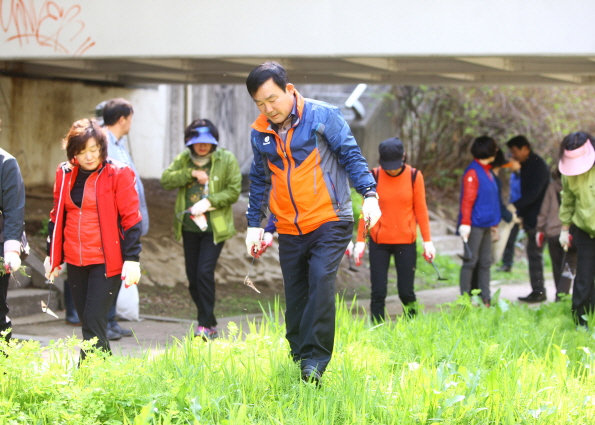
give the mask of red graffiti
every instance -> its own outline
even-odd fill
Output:
[[[7,36],[4,42],[18,42],[20,46],[31,43],[35,43],[40,46],[51,48],[54,52],[76,56],[81,56],[96,44],[92,38],[83,34],[85,23],[80,17],[82,8],[77,3],[67,8],[59,5],[57,1],[13,0],[0,0],[0,28]],[[41,4],[36,10],[36,3]]]

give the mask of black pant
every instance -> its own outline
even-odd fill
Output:
[[[545,293],[543,263],[543,244],[541,248],[537,244],[535,236],[537,232],[536,229],[526,229],[527,241],[526,250],[528,258],[530,281],[533,292]]]
[[[559,235],[558,235],[548,238],[548,246],[552,264],[553,273],[556,289],[556,300],[562,294],[569,294],[572,283],[572,278],[564,273],[564,269],[567,263],[572,274],[576,274],[576,267],[577,257],[576,248],[572,247],[566,253],[566,257],[564,258],[564,251],[559,241]],[[564,260],[564,265],[562,262]]]
[[[214,277],[217,261],[223,248],[224,242],[214,245],[213,232],[192,232],[182,231],[186,271],[187,276],[189,283],[189,291],[194,302],[198,310],[198,325],[206,327],[215,327],[217,323],[214,313],[215,299],[215,277]]]
[[[117,297],[121,286],[121,277],[118,275],[106,278],[105,264],[82,266],[77,266],[67,263],[68,281],[76,309],[82,325],[83,340],[89,340],[96,336],[98,340],[95,346],[111,353],[110,344],[106,337],[107,314],[114,301]],[[81,349],[81,359],[85,358],[85,353]]]
[[[514,260],[515,244],[520,228],[519,224],[517,222],[512,228],[509,235],[502,258],[502,265],[505,266],[512,267]]]
[[[7,293],[9,284],[10,274],[6,273],[0,277],[0,332],[3,332],[7,330],[13,328],[10,319],[9,321],[7,315],[9,311],[7,301]],[[9,341],[12,333],[12,331],[10,331],[5,338],[7,342]]]
[[[578,228],[573,228],[572,232],[573,238],[572,242],[577,251],[577,266],[572,299],[572,311],[575,321],[580,325],[586,325],[587,323],[583,316],[594,311],[595,307],[595,239],[590,237],[589,234]]]
[[[339,265],[352,235],[353,222],[326,222],[313,232],[302,235],[279,234],[279,257],[283,275],[286,300],[286,337],[289,342],[292,356],[296,361],[301,359],[301,367],[313,366],[323,373],[331,359],[334,345],[335,323],[335,281]]]
[[[416,298],[414,290],[414,281],[417,255],[415,242],[410,244],[378,244],[370,239],[369,244],[370,277],[371,279],[371,302],[370,307],[372,319],[378,321],[384,320],[385,314],[385,301],[387,294],[388,271],[390,263],[391,256],[394,256],[397,275],[397,283],[399,298],[404,306],[408,306],[415,302]]]

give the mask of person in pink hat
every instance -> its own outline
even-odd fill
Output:
[[[593,166],[595,162],[595,149],[593,144],[594,140],[592,136],[585,132],[576,132],[568,135],[563,139],[560,150],[559,169],[562,175],[562,190],[559,216],[562,226],[559,242],[566,252],[572,244],[577,250],[577,266],[572,299],[572,312],[575,322],[580,326],[587,328],[588,324],[587,315],[595,310],[595,248],[595,220],[593,216],[595,209],[595,170]]]

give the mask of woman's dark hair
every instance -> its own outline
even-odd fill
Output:
[[[246,81],[247,90],[252,98],[261,86],[267,81],[272,78],[275,84],[284,91],[286,91],[286,87],[288,83],[288,78],[285,69],[278,63],[272,61],[268,61],[253,69],[250,73]]]
[[[102,162],[107,158],[108,148],[105,134],[95,119],[82,119],[74,122],[68,133],[62,141],[63,147],[66,151],[68,159],[71,163],[75,156],[86,149],[87,143],[89,139],[93,138],[95,139],[100,150],[100,158]]]
[[[501,149],[498,148],[497,152],[496,153],[495,158],[491,165],[493,166],[491,167],[501,167],[509,162],[505,157]]]
[[[588,139],[591,142],[595,149],[595,143],[593,137],[589,133],[582,131],[578,131],[580,132],[575,132],[568,135],[564,138],[561,144],[559,154],[561,159],[563,157],[565,149],[571,151],[579,148],[585,144]]]
[[[485,136],[480,136],[475,139],[471,147],[471,152],[475,159],[484,159],[489,158],[496,155],[498,148],[496,142],[491,137]]]
[[[219,133],[217,128],[210,120],[206,119],[196,119],[185,129],[184,136],[184,145],[193,138],[198,136],[198,132],[196,129],[200,127],[208,127],[211,134],[218,142],[219,140]],[[214,144],[210,152],[213,152],[218,147]],[[192,151],[192,145],[187,147]]]

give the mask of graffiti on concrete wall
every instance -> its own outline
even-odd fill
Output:
[[[71,4],[67,6],[60,6],[60,1],[10,0],[0,0],[0,28],[3,34],[5,43],[17,43],[21,46],[33,44],[50,49],[57,53],[78,56],[82,55],[95,45],[95,41],[89,36],[85,34],[85,23],[81,16],[82,7],[78,4]]]

